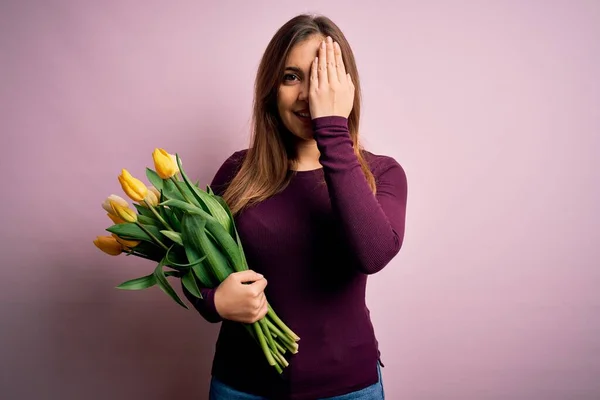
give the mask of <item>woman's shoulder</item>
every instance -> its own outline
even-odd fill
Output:
[[[244,160],[248,152],[248,149],[241,149],[243,150],[238,150],[234,152],[229,156],[225,159],[220,168],[221,169],[226,168],[224,169],[233,168],[239,168]]]
[[[387,172],[391,170],[402,175],[406,175],[404,169],[400,163],[392,156],[380,154],[376,154],[370,151],[363,150],[363,154],[366,161],[369,166],[369,168],[375,177],[378,177]]]
[[[212,180],[210,186],[213,191],[218,194],[222,194],[233,179],[239,170],[247,154],[248,149],[242,149],[234,152],[225,159],[221,164]]]

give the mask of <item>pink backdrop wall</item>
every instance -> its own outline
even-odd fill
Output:
[[[327,14],[344,29],[356,53],[364,91],[363,135],[369,150],[394,156],[405,168],[410,182],[405,248],[385,270],[369,278],[368,301],[383,355],[385,392],[390,399],[433,400],[563,400],[600,398],[600,252],[599,248],[600,160],[600,3],[596,1],[426,1],[364,2],[357,6],[344,1],[258,2],[143,1],[13,1],[0,3],[0,130],[2,137],[2,269],[0,283],[0,388],[3,399],[206,399],[213,346],[218,327],[177,306],[157,288],[135,293],[113,289],[119,282],[151,272],[153,265],[138,259],[106,256],[91,244],[108,224],[100,204],[109,193],[121,193],[116,178],[122,167],[141,177],[156,146],[180,153],[191,176],[207,184],[224,158],[247,145],[254,73],[267,42],[278,27],[297,13],[310,11]]]

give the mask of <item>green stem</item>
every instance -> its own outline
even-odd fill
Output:
[[[268,346],[266,342],[265,337],[262,331],[259,323],[256,322],[252,324],[252,326],[257,336],[261,347],[266,357],[269,364],[269,365],[274,366],[276,363]]]
[[[147,229],[141,224],[138,222],[135,223],[149,236],[160,246],[165,250],[168,250],[168,247],[157,238]]]
[[[282,369],[287,367],[289,364],[287,360],[285,358],[279,351],[276,347],[274,350],[273,348],[273,356],[277,363]]]
[[[272,351],[276,351],[275,341],[271,335],[271,333],[266,322],[266,318],[262,318],[262,319],[258,321],[260,323],[262,330],[265,335],[268,344]]]
[[[150,204],[145,200],[143,200],[144,202],[147,206],[153,213],[158,219],[167,229],[171,231],[175,231],[160,215],[152,205]]]
[[[286,350],[286,348],[281,345],[278,340],[274,340],[275,345],[280,353],[285,354]],[[274,339],[276,339],[275,337]]]
[[[267,315],[271,318],[272,318],[273,322],[287,334],[291,338],[296,341],[298,341],[301,339],[276,315],[274,311],[270,305],[268,305],[268,311]]]
[[[290,353],[294,354],[298,353],[298,347],[299,347],[297,343],[291,343],[287,341],[283,340],[281,343],[290,351]]]
[[[253,330],[254,324],[244,324],[243,325],[252,337],[257,343],[262,348],[261,342],[257,336],[257,333]],[[281,362],[281,358],[276,356],[272,356],[275,363],[273,366],[277,370],[280,375],[283,371],[282,365],[287,364]],[[284,348],[275,341],[275,345],[279,348],[281,348],[280,352],[285,352]],[[271,353],[267,350],[271,355],[275,353]],[[268,357],[267,353],[264,354],[267,356]],[[264,347],[263,350],[264,353]],[[277,357],[277,359],[274,358]]]
[[[275,356],[280,362],[282,366],[282,367],[286,368],[285,367],[289,366],[289,363],[281,353],[277,352],[276,352]]]
[[[154,259],[142,253],[131,250],[132,251],[126,251],[124,252],[128,254],[126,255],[133,255],[141,258],[145,258],[146,259],[155,261]]]
[[[273,333],[277,335],[276,344],[282,345],[293,354],[298,353],[298,349],[299,347],[297,343],[286,334],[281,332],[267,317],[266,321],[269,328]],[[285,353],[285,350],[281,352]]]
[[[189,203],[195,205],[187,196],[186,194],[181,187],[179,181],[173,177],[169,178],[174,182],[175,185],[182,195],[185,200]]]
[[[291,339],[288,335],[284,333],[275,325],[273,323],[269,318],[266,318],[266,322],[268,326],[270,331],[271,331],[276,335],[277,335],[278,339],[282,341],[288,342],[290,345],[294,343],[293,339]]]
[[[275,363],[274,367],[280,375],[281,373],[282,375],[283,369],[279,363]]]

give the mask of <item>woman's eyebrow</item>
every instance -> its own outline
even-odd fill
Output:
[[[303,71],[298,67],[294,66],[287,66],[285,69],[285,71],[292,71],[298,74],[301,79],[304,75]]]

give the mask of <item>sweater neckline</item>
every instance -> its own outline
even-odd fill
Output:
[[[288,170],[289,173],[294,177],[308,178],[312,177],[317,176],[323,173],[323,167],[322,167],[310,170],[304,170],[300,171],[296,170]]]

